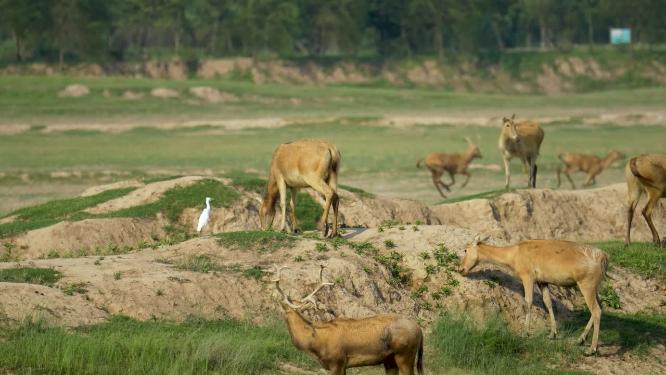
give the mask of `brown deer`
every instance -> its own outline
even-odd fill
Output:
[[[514,246],[498,247],[482,243],[478,236],[467,248],[459,270],[460,274],[467,275],[478,263],[490,263],[507,267],[519,277],[523,284],[527,309],[525,326],[529,330],[534,284],[536,283],[541,291],[544,303],[548,311],[550,319],[550,338],[556,338],[557,329],[548,285],[571,286],[577,284],[592,315],[579,339],[580,344],[584,343],[593,324],[594,326],[592,344],[585,354],[590,355],[597,351],[601,312],[598,300],[598,290],[608,268],[608,257],[604,252],[594,247],[573,242],[556,240],[536,240],[524,241]]]
[[[525,170],[528,174],[528,187],[535,188],[536,184],[537,168],[536,161],[538,157],[540,147],[543,141],[544,135],[543,129],[535,122],[530,121],[526,121],[518,123],[514,122],[515,114],[510,118],[504,117],[499,139],[499,148],[502,154],[504,163],[506,180],[505,187],[508,190],[510,186],[510,160],[514,157],[518,157],[522,162]]]
[[[284,143],[278,146],[273,154],[265,196],[260,211],[261,229],[269,229],[272,225],[275,212],[275,205],[279,195],[282,216],[280,230],[286,230],[286,206],[287,188],[290,188],[291,231],[296,233],[297,227],[295,212],[296,198],[299,188],[311,187],[325,198],[325,204],[323,213],[318,225],[324,237],[333,237],[337,235],[339,198],[337,192],[337,181],[341,158],[340,153],[334,145],[324,140],[314,140],[308,139]],[[327,219],[331,205],[334,209],[332,229],[329,236]]]
[[[557,169],[557,187],[559,188],[561,184],[561,172],[565,175],[569,181],[573,189],[576,189],[575,185],[569,174],[569,173],[581,171],[588,174],[588,178],[583,185],[584,187],[596,184],[596,176],[611,165],[612,163],[625,157],[621,152],[612,149],[605,158],[601,158],[595,155],[576,153],[562,153],[557,155],[564,165]]]
[[[279,284],[282,269],[287,268],[283,266],[276,269],[277,277],[273,281],[282,299],[281,305],[292,341],[295,346],[317,360],[327,370],[334,375],[346,374],[348,368],[383,364],[386,374],[406,374],[413,375],[415,362],[418,374],[423,374],[423,335],[418,323],[413,320],[396,315],[378,315],[361,319],[348,319],[338,318],[327,322],[311,323],[298,312],[308,307],[319,308],[313,296],[325,286],[334,284],[323,281],[323,265],[320,269],[320,282],[313,292],[295,303],[283,292]]]
[[[426,167],[430,170],[432,177],[432,181],[440,194],[444,199],[446,197],[441,188],[442,187],[449,191],[451,186],[455,183],[455,174],[461,174],[467,176],[461,187],[464,188],[467,184],[471,176],[467,171],[468,166],[474,158],[482,158],[478,145],[472,143],[470,139],[466,138],[468,145],[467,150],[462,154],[432,153],[428,155],[424,158],[417,161],[416,167],[419,168],[421,163],[425,162]],[[441,179],[444,172],[448,173],[452,182],[447,185]]]
[[[657,231],[652,221],[652,213],[659,199],[666,196],[666,155],[662,154],[644,154],[630,159],[627,164],[625,170],[625,177],[627,182],[628,196],[627,228],[625,241],[626,245],[631,243],[630,234],[634,211],[644,190],[647,194],[647,202],[641,213],[646,221],[651,231],[654,243],[659,245],[661,242]],[[666,244],[664,240],[662,245]]]

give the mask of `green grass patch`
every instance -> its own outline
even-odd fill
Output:
[[[188,186],[175,188],[165,192],[162,198],[155,202],[144,205],[132,207],[110,213],[103,216],[112,217],[150,217],[155,215],[160,212],[164,213],[167,218],[173,222],[177,221],[185,208],[196,207],[205,207],[205,197],[212,197],[211,206],[228,207],[238,199],[239,195],[235,190],[225,185],[219,181],[210,179],[206,179]]]
[[[609,256],[611,264],[627,268],[644,276],[649,277],[656,277],[666,282],[666,252],[663,247],[657,246],[650,242],[634,242],[627,247],[622,241],[606,241],[593,244],[605,251]]]
[[[449,369],[453,367],[469,370],[473,373],[482,374],[531,374],[576,373],[564,370],[555,370],[551,367],[565,367],[567,363],[574,362],[581,350],[564,340],[549,340],[545,334],[526,337],[520,336],[510,331],[505,321],[499,316],[491,317],[482,323],[477,324],[467,317],[445,314],[436,321],[428,341],[433,350],[431,367],[442,369]]]
[[[21,267],[19,268],[9,268],[0,270],[0,282],[27,283],[51,286],[58,281],[62,277],[62,273],[50,268],[39,268]]]
[[[340,184],[337,186],[341,189],[354,193],[363,198],[375,198],[376,195],[372,193],[366,191],[362,189],[346,185]]]
[[[267,180],[260,178],[255,175],[243,172],[237,171],[231,171],[233,172],[226,173],[225,176],[231,179],[234,186],[239,187],[247,191],[255,192],[261,194],[264,192],[267,184]]]
[[[474,194],[444,199],[437,204],[445,204],[454,203],[471,200],[476,199],[492,199],[499,196],[509,191],[502,189],[493,190]]]
[[[298,192],[296,200],[296,206],[295,213],[298,224],[298,228],[302,230],[315,230],[323,212],[322,206],[318,203],[308,194],[304,192]],[[331,208],[328,218],[332,217],[332,213],[333,209]]]
[[[61,328],[50,328],[37,324],[25,323],[20,327],[1,333],[5,340],[0,340],[0,368],[29,373],[93,374],[256,374],[276,370],[280,362],[289,362],[305,368],[313,367],[313,362],[291,344],[287,329],[281,324],[276,323],[262,327],[230,320],[218,321],[190,321],[182,323],[151,321],[141,322],[122,317],[115,317],[108,323],[69,330]]]
[[[272,252],[285,247],[293,246],[299,238],[285,233],[273,231],[238,231],[236,232],[228,232],[217,234],[219,244],[228,248],[236,250],[252,250],[260,252]]]
[[[16,216],[14,221],[0,225],[0,238],[10,236],[18,233],[51,225],[64,220],[79,220],[88,216],[80,211],[85,209],[107,201],[113,199],[124,196],[135,188],[122,188],[118,189],[108,190],[92,196],[56,200],[35,206],[23,208],[15,211],[5,216]]]

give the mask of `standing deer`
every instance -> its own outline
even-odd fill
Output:
[[[337,235],[339,198],[337,192],[337,180],[341,159],[340,153],[334,145],[324,140],[308,140],[289,142],[279,145],[273,153],[266,192],[260,212],[260,218],[262,229],[267,229],[271,227],[274,218],[276,201],[279,195],[282,216],[280,230],[286,230],[286,204],[287,188],[290,188],[291,231],[295,232],[297,227],[295,212],[296,198],[299,188],[311,187],[322,195],[325,199],[324,210],[318,225],[324,237],[333,237]],[[329,236],[327,219],[331,205],[334,211],[332,229]]]
[[[291,338],[294,345],[314,358],[333,375],[344,375],[348,368],[383,364],[386,374],[398,374],[413,375],[415,362],[418,374],[423,375],[423,335],[418,323],[413,320],[395,315],[378,315],[361,319],[348,319],[338,318],[327,322],[311,323],[298,312],[308,307],[319,308],[313,296],[325,286],[334,284],[323,281],[323,265],[319,272],[320,283],[312,293],[295,303],[283,292],[279,284],[281,271],[288,267],[283,266],[276,269],[277,277],[273,281],[282,298],[281,305]]]
[[[564,165],[557,169],[557,187],[559,188],[561,184],[561,172],[565,175],[569,181],[573,189],[576,189],[575,185],[569,174],[569,173],[581,171],[589,175],[583,186],[590,186],[596,183],[596,176],[611,165],[615,161],[623,159],[625,156],[617,150],[611,150],[606,157],[602,158],[595,155],[576,153],[562,153],[557,155]]]
[[[534,282],[538,285],[550,318],[550,338],[556,338],[557,328],[548,285],[572,286],[577,284],[591,313],[591,317],[579,339],[580,344],[584,343],[593,324],[594,330],[591,346],[585,353],[589,356],[597,351],[601,312],[598,300],[598,290],[608,268],[608,257],[603,251],[591,246],[568,241],[550,240],[536,240],[524,241],[514,246],[500,247],[483,244],[477,236],[467,248],[459,270],[462,275],[467,275],[478,263],[490,263],[508,267],[519,277],[523,284],[527,309],[525,325],[529,331]]]
[[[661,243],[658,233],[652,221],[652,213],[658,201],[662,197],[666,197],[666,155],[662,154],[644,154],[637,157],[631,158],[627,164],[625,170],[625,177],[627,182],[628,192],[627,228],[625,241],[626,245],[631,243],[630,234],[634,211],[644,190],[647,194],[647,202],[641,213],[646,221],[651,231],[654,243],[658,245]]]
[[[425,161],[425,165],[430,170],[432,177],[432,181],[440,194],[443,198],[447,198],[440,187],[444,187],[449,192],[451,187],[455,182],[454,174],[465,174],[466,178],[461,187],[464,188],[467,184],[471,176],[467,171],[468,166],[474,158],[482,158],[478,145],[472,143],[470,139],[466,138],[468,143],[468,147],[464,154],[431,153],[424,158],[417,161],[416,167],[419,168],[421,163]],[[447,185],[441,179],[444,171],[448,172],[452,182]]]
[[[499,148],[502,154],[504,163],[506,180],[505,189],[509,189],[510,183],[510,161],[513,157],[517,157],[521,159],[525,170],[528,174],[528,187],[535,188],[536,184],[537,168],[536,162],[544,136],[543,129],[536,122],[528,121],[517,123],[514,122],[515,114],[510,118],[504,117],[499,139]]]

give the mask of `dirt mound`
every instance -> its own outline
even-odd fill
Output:
[[[494,236],[512,242],[530,238],[553,239],[563,239],[579,241],[597,241],[624,238],[626,227],[626,184],[616,184],[596,189],[574,191],[542,189],[524,190],[504,194],[494,199],[479,199],[431,207],[431,223],[454,225]],[[644,221],[637,212],[632,231],[632,238],[638,241],[651,240],[650,232]],[[653,214],[655,225],[659,228],[666,228],[666,204],[661,200]],[[644,197],[638,207],[644,205]]]
[[[211,87],[193,87],[188,90],[194,96],[198,98],[211,103],[215,103],[234,102],[239,100],[237,96],[229,93],[223,92]]]
[[[105,249],[112,253],[116,249],[140,247],[140,244],[164,237],[165,233],[163,228],[167,222],[158,219],[114,218],[112,219],[89,219],[71,222],[66,221],[50,226],[26,232],[13,238],[12,242],[22,251],[16,255],[23,259],[33,259],[48,256],[71,256],[83,253],[95,253],[97,249]]]
[[[152,183],[142,186],[122,197],[101,203],[93,207],[87,209],[84,211],[93,214],[99,214],[112,212],[133,207],[155,202],[161,198],[165,192],[177,187],[185,187],[193,184],[206,178],[201,176],[189,176],[169,180]],[[130,181],[127,186],[135,186]],[[108,184],[104,189],[100,191],[108,190]]]
[[[59,97],[80,97],[85,96],[90,94],[90,90],[87,86],[80,84],[74,84],[66,86],[62,91],[61,90],[58,94]]]
[[[179,92],[178,91],[174,89],[164,88],[156,88],[152,90],[151,91],[151,96],[159,98],[176,98],[180,96]]]

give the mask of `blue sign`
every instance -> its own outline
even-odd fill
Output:
[[[610,28],[610,40],[611,44],[631,44],[631,29],[627,28]]]

